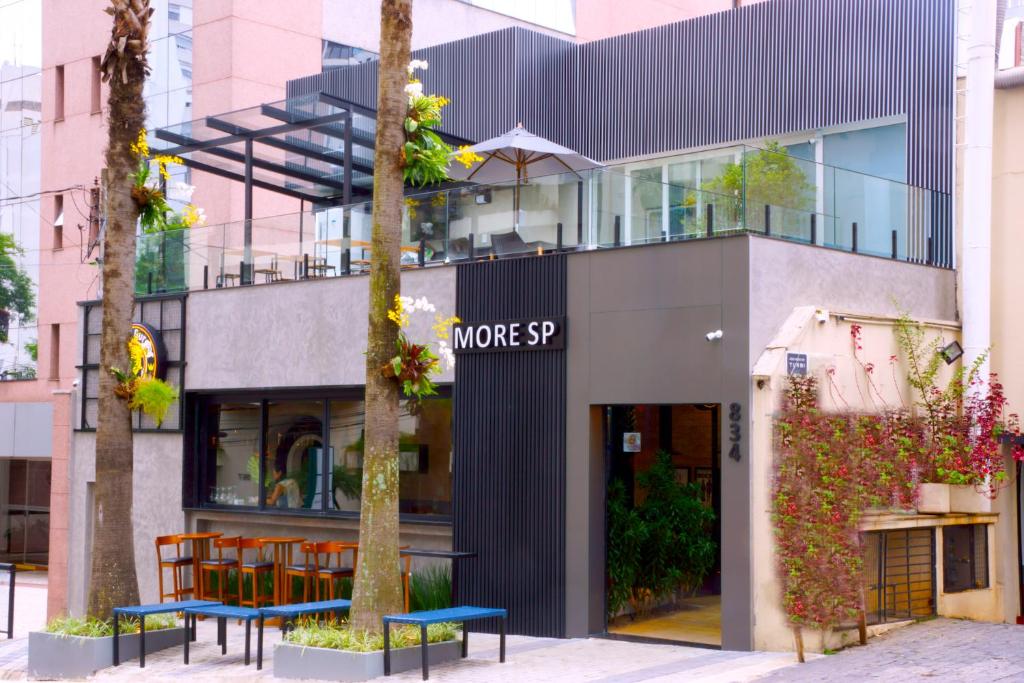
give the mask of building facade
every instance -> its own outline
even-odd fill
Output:
[[[478,553],[458,568],[458,600],[509,607],[512,632],[561,638],[608,632],[748,649],[792,646],[780,605],[771,540],[772,423],[793,352],[813,374],[836,368],[836,381],[851,403],[859,391],[849,341],[852,324],[868,326],[880,366],[895,350],[890,328],[901,311],[923,320],[942,338],[957,339],[953,146],[955,9],[952,2],[845,3],[778,0],[583,44],[517,26],[416,50],[429,64],[424,88],[451,97],[443,131],[454,140],[479,141],[519,124],[607,165],[578,175],[533,178],[517,192],[507,183],[409,192],[403,224],[403,292],[461,316],[481,348],[459,353],[455,369],[442,374],[440,395],[401,415],[402,543]],[[369,213],[376,65],[370,61],[302,77],[241,112],[235,99],[187,127],[171,125],[153,134],[167,150],[186,156],[198,197],[218,195],[217,213],[244,220],[189,231],[175,283],[138,297],[137,318],[164,336],[168,377],[182,388],[182,401],[161,430],[141,421],[136,437],[135,540],[143,598],[156,598],[152,538],[187,528],[248,536],[292,534],[319,539],[356,538],[362,425]],[[607,612],[609,502],[615,482],[634,506],[644,502],[645,479],[663,450],[679,480],[696,482],[714,513],[715,564],[689,605],[702,621],[680,629]],[[1003,496],[992,511],[975,514],[874,517],[866,529],[882,548],[918,549],[921,563],[880,561],[878,584],[887,586],[872,611],[872,626],[931,613],[1010,621],[1016,614],[1017,574],[999,542],[1015,520]],[[88,571],[93,447],[98,303],[82,305],[78,361],[82,368],[71,466],[70,575]],[[970,567],[985,580],[967,588],[949,581],[945,553],[963,528],[987,542]],[[554,340],[531,350],[492,351],[492,343],[511,321],[552,326]],[[69,585],[69,608],[84,608],[85,581]],[[277,216],[253,207],[258,189],[269,204],[294,211]],[[292,497],[271,494],[284,479],[295,484]],[[428,319],[409,330],[413,339],[428,334]],[[908,389],[893,380],[888,399]]]

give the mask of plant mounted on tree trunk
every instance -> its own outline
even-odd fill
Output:
[[[111,36],[101,63],[104,82],[109,82],[108,142],[106,152],[106,226],[103,242],[102,295],[103,311],[100,345],[100,378],[95,456],[94,527],[88,606],[89,616],[107,620],[115,606],[138,604],[139,596],[134,556],[132,524],[133,448],[130,410],[127,402],[117,395],[121,384],[110,370],[131,366],[126,340],[130,335],[134,304],[135,236],[139,210],[132,193],[139,160],[133,147],[145,122],[144,83],[149,71],[147,62],[148,36],[153,11],[148,0],[112,0],[105,11],[112,16]]]

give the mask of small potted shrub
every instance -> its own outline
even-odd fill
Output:
[[[29,633],[28,677],[41,679],[85,678],[99,670],[113,665],[113,621],[92,618],[58,617],[49,622],[43,631]],[[182,643],[184,634],[174,614],[146,616],[146,653],[150,654]],[[137,619],[122,618],[119,624],[119,654],[121,662],[139,658],[139,623]]]
[[[345,623],[320,623],[310,620],[301,623],[274,649],[273,675],[278,678],[342,681],[363,681],[383,676],[383,634],[360,631],[351,628]],[[391,673],[397,673],[421,667],[420,628],[412,625],[393,625],[390,636],[391,650]],[[457,638],[458,630],[454,624],[435,624],[428,627],[428,658],[431,666],[459,658],[461,645]]]

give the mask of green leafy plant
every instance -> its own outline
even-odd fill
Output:
[[[34,363],[38,361],[38,340],[34,340],[25,344],[24,345],[24,349]]]
[[[624,484],[617,479],[610,483],[608,498],[608,614],[615,617],[628,603],[639,615],[648,612],[654,605],[670,596],[678,599],[697,590],[714,566],[718,546],[711,532],[715,517],[712,509],[703,502],[699,485],[677,483],[670,453],[659,451],[652,466],[637,476],[637,483],[645,493],[642,502],[630,509]]]
[[[145,414],[149,416],[156,422],[157,426],[161,425],[169,408],[178,398],[178,391],[164,381],[154,378],[141,378],[134,383],[134,390],[128,406],[133,410],[140,410]]]
[[[408,109],[404,122],[405,142],[401,151],[404,181],[413,185],[422,187],[428,184],[443,182],[448,179],[447,171],[452,148],[443,141],[435,131],[442,123],[441,109],[449,103],[448,99],[439,95],[424,95],[421,82],[413,75],[416,69],[427,69],[428,65],[426,61],[414,60],[408,65],[409,81],[405,89],[409,99]]]
[[[449,565],[429,565],[421,570],[414,573],[410,578],[410,611],[432,610],[452,607],[452,593],[451,570]]]
[[[12,320],[16,325],[31,322],[34,318],[35,296],[33,292],[33,284],[29,276],[16,261],[15,257],[24,253],[20,246],[15,242],[12,234],[0,232],[0,343],[7,343],[9,338],[9,330]]]
[[[344,623],[319,623],[309,620],[300,624],[286,636],[286,642],[296,645],[359,652],[383,651],[383,634],[374,632],[353,629]],[[390,644],[393,649],[416,646],[420,644],[420,627],[413,625],[392,626],[390,637]],[[450,623],[430,624],[427,629],[428,644],[455,640],[458,632],[456,625]]]
[[[102,620],[92,617],[78,617],[64,616],[55,618],[48,622],[44,631],[61,637],[77,637],[100,638],[113,636],[112,620]],[[174,614],[146,615],[145,622],[147,631],[163,630],[177,628],[179,624],[177,618]],[[118,631],[122,634],[139,633],[139,620],[135,618],[121,618]]]
[[[394,307],[387,312],[388,318],[400,328],[395,342],[397,353],[381,369],[382,375],[396,380],[406,396],[417,401],[437,393],[433,376],[440,373],[442,358],[449,369],[454,367],[455,360],[454,353],[447,340],[453,325],[462,321],[456,316],[446,318],[436,312],[436,308],[424,297],[417,299],[395,295]],[[435,324],[431,327],[437,338],[438,356],[433,353],[430,343],[418,344],[409,340],[403,330],[409,326],[412,314],[418,311],[435,313]]]
[[[729,201],[722,208],[730,214],[729,218],[738,225],[744,217],[746,228],[764,229],[764,204],[804,211],[814,210],[814,186],[808,179],[798,160],[788,154],[788,149],[776,141],[765,141],[765,148],[757,151],[745,153],[742,163],[728,163],[719,176],[703,184],[702,190],[739,199],[743,202]],[[742,206],[746,206],[746,217],[740,216]]]

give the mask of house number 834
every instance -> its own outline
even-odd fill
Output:
[[[741,440],[741,404],[734,402],[729,405],[729,436],[730,446],[728,455],[732,459],[737,462],[741,460],[741,450],[740,446]]]

